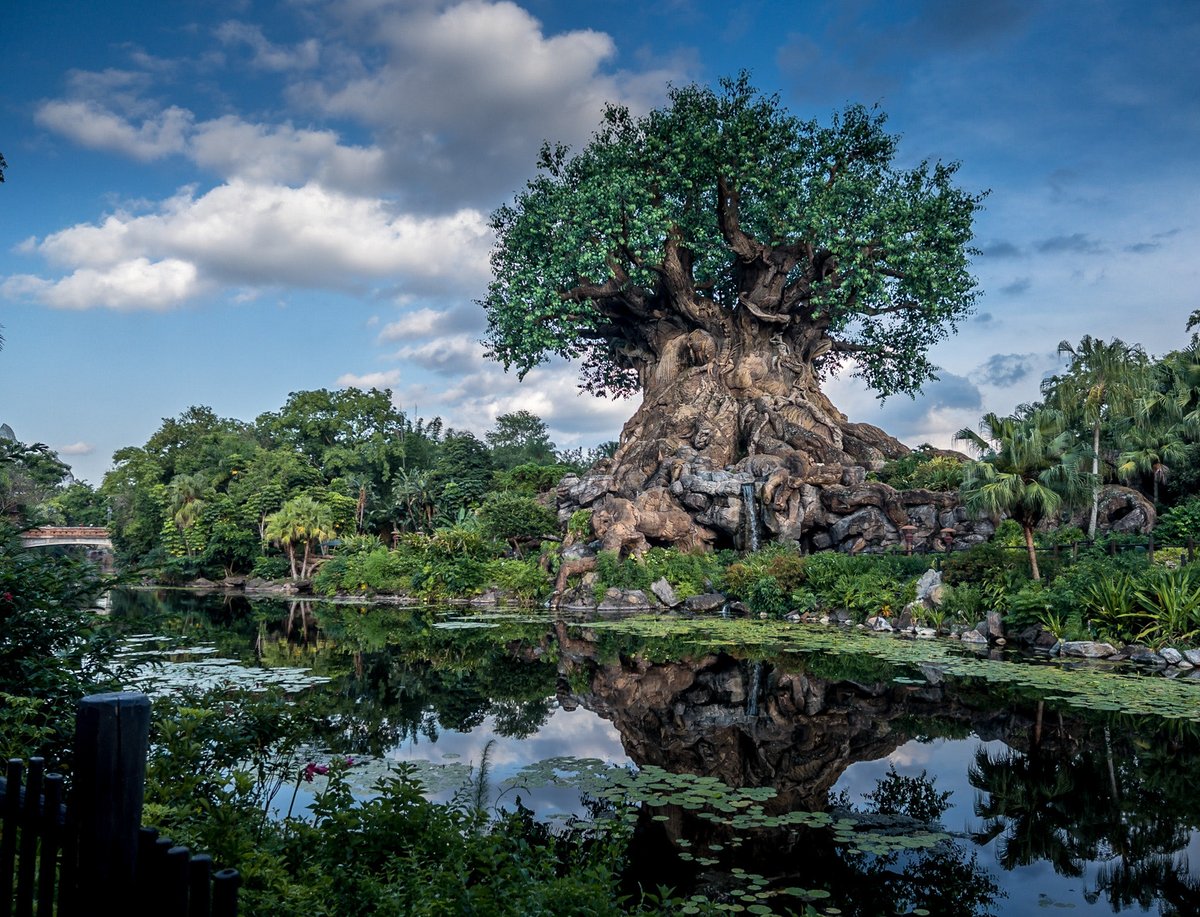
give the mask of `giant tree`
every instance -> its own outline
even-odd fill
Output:
[[[582,361],[582,387],[596,394],[642,395],[642,405],[625,427],[613,467],[615,491],[630,497],[641,489],[684,446],[718,469],[759,453],[799,464],[879,461],[881,447],[902,453],[903,447],[873,428],[849,423],[820,390],[821,380],[845,365],[882,396],[915,392],[935,374],[927,353],[970,311],[975,294],[968,264],[973,218],[982,198],[955,186],[955,164],[896,165],[897,138],[884,130],[884,115],[861,107],[848,108],[825,126],[789,115],[777,98],[756,92],[745,74],[712,88],[694,85],[671,90],[668,105],[637,118],[621,106],[608,106],[602,125],[585,147],[573,155],[564,145],[544,145],[537,175],[513,202],[492,213],[494,278],[482,303],[489,317],[489,354],[522,375],[552,355]]]

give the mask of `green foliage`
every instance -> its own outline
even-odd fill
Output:
[[[280,580],[288,577],[290,573],[290,566],[287,558],[279,555],[260,556],[254,561],[250,573],[252,577],[271,580]]]
[[[825,126],[799,120],[782,109],[778,97],[759,94],[743,74],[712,88],[696,85],[672,88],[668,105],[637,118],[624,108],[611,105],[592,140],[573,157],[563,145],[543,147],[537,175],[511,204],[491,214],[497,242],[492,258],[494,277],[486,297],[491,355],[523,374],[552,354],[583,361],[584,387],[597,392],[630,393],[638,390],[638,343],[646,332],[633,317],[664,310],[680,323],[719,326],[747,293],[763,298],[762,308],[789,311],[792,323],[830,340],[820,369],[834,369],[848,347],[871,355],[859,364],[867,384],[884,394],[915,390],[933,374],[926,352],[969,312],[974,296],[967,251],[980,198],[954,187],[955,166],[922,164],[909,171],[893,166],[897,140],[885,132],[882,113],[851,106]],[[739,249],[762,245],[776,276],[801,279],[768,303]]]
[[[326,596],[341,593],[357,594],[368,593],[403,594],[412,590],[412,576],[413,564],[400,552],[393,552],[378,544],[373,549],[346,552],[340,551],[322,565],[313,578],[313,590]]]
[[[578,541],[584,540],[592,534],[592,510],[588,509],[581,509],[573,512],[570,517],[568,523],[568,533]]]
[[[524,465],[545,465],[555,461],[555,445],[550,441],[546,424],[537,416],[525,409],[500,415],[496,419],[494,429],[485,434],[485,439],[492,453],[493,461],[497,468],[512,469]]]
[[[491,493],[484,501],[478,512],[482,532],[487,537],[507,542],[519,553],[521,542],[537,542],[544,536],[558,533],[558,522],[556,513],[533,497],[507,492]]]
[[[557,834],[534,822],[527,809],[488,815],[473,805],[430,803],[411,769],[403,765],[378,783],[370,800],[355,801],[346,779],[354,762],[339,758],[315,761],[305,752],[321,713],[308,701],[286,703],[276,696],[196,696],[177,703],[157,701],[146,795],[146,817],[178,841],[212,854],[218,863],[236,863],[243,879],[239,902],[246,913],[268,913],[282,917],[357,913],[431,915],[470,913],[512,915],[563,913],[604,915],[626,913],[617,890],[625,836],[578,829]],[[296,789],[308,779],[315,799],[306,812],[295,811]],[[283,819],[266,817],[272,805],[287,813]]]
[[[1161,516],[1154,531],[1155,540],[1166,544],[1184,545],[1190,539],[1200,544],[1200,497],[1191,497],[1179,503]]]
[[[918,489],[945,492],[957,491],[963,481],[963,463],[954,457],[937,455],[931,446],[926,444],[898,459],[887,461],[881,470],[870,476],[899,490]]]
[[[539,602],[547,598],[552,590],[552,583],[549,576],[534,562],[508,558],[499,558],[488,562],[485,569],[484,578],[487,583],[495,586],[525,603]]]
[[[1082,455],[1072,432],[1062,429],[1060,416],[1048,410],[1029,409],[1005,418],[989,412],[981,421],[984,437],[965,428],[957,436],[981,450],[982,458],[966,465],[961,493],[963,504],[976,518],[1007,515],[1020,524],[1027,543],[1032,579],[1040,579],[1038,560],[1032,542],[1033,531],[1043,519],[1054,518],[1062,509],[1080,505],[1091,493],[1091,479],[1078,469]]]
[[[573,470],[570,466],[556,462],[552,464],[524,463],[510,468],[504,468],[496,472],[493,479],[493,486],[500,491],[507,491],[532,496],[550,493],[556,488],[562,477]]]
[[[0,694],[28,700],[5,700],[3,719],[13,731],[11,741],[46,741],[43,750],[56,757],[66,750],[75,701],[91,691],[111,688],[120,670],[115,662],[116,636],[111,630],[103,628],[91,610],[104,589],[112,584],[101,578],[93,564],[58,555],[43,548],[24,548],[18,530],[6,521],[0,519]]]

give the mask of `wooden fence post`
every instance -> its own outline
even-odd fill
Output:
[[[78,835],[78,902],[125,902],[132,891],[137,863],[138,837],[141,823],[150,718],[150,700],[144,694],[121,692],[87,696],[79,702],[74,747],[75,774],[70,809]]]

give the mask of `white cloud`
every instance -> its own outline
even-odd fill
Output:
[[[467,371],[485,362],[484,348],[479,342],[466,335],[451,335],[437,338],[420,345],[403,347],[395,354],[395,358],[402,361],[415,363],[427,369],[445,373],[457,373]]]
[[[124,154],[142,161],[149,161],[183,151],[192,120],[192,113],[173,105],[144,120],[136,126],[123,117],[92,101],[80,100],[59,100],[43,103],[34,118],[38,124],[62,134],[82,146]]]
[[[79,441],[62,447],[57,450],[59,455],[72,456],[85,456],[93,454],[95,450],[94,444],[84,441]]]
[[[517,187],[532,167],[538,147],[546,137],[579,145],[598,124],[605,102],[623,100],[639,111],[660,99],[667,81],[685,76],[672,63],[668,68],[632,76],[604,71],[615,57],[616,47],[608,34],[582,29],[547,36],[538,20],[514,3],[470,0],[439,10],[423,5],[399,9],[389,4],[338,8],[350,18],[342,27],[354,32],[365,55],[346,51],[347,66],[291,88],[294,102],[371,126],[387,154],[392,174],[403,177],[430,202],[491,201]],[[385,62],[374,66],[374,49],[381,50]]]
[[[401,378],[401,373],[399,369],[380,372],[375,372],[358,375],[351,373],[346,373],[338,377],[336,385],[343,387],[352,387],[362,389],[369,389],[374,388],[385,389],[393,387],[399,383]]]
[[[380,332],[378,338],[379,342],[389,342],[402,341],[412,338],[426,337],[432,334],[445,317],[445,313],[429,308],[422,308],[404,315],[396,321],[388,323]]]
[[[10,279],[5,288],[53,305],[78,308],[101,304],[121,308],[169,308],[213,285],[237,285],[349,289],[381,281],[473,291],[487,281],[490,232],[481,213],[469,209],[443,216],[419,217],[392,213],[383,201],[340,194],[314,184],[293,188],[234,180],[197,197],[194,189],[184,189],[149,215],[112,214],[99,224],[82,224],[54,233],[38,243],[37,250],[51,262],[76,269],[70,276],[54,282],[28,276]]]
[[[114,263],[105,269],[81,268],[58,280],[51,281],[28,275],[17,275],[6,280],[0,289],[6,297],[34,299],[55,308],[78,310],[102,307],[123,311],[142,310],[166,311],[196,295],[201,289],[195,265],[175,257],[153,262],[143,256]]]
[[[347,146],[342,144],[337,133],[331,130],[298,129],[289,124],[269,125],[252,123],[235,116],[229,115],[197,125],[190,138],[188,154],[197,164],[226,178],[237,177],[253,181],[298,185],[314,181],[330,188],[367,193],[380,191],[385,184],[383,151],[377,147]]]
[[[290,47],[275,44],[268,40],[259,26],[232,20],[224,23],[216,30],[217,37],[226,45],[245,45],[253,51],[252,66],[260,69],[277,72],[315,67],[319,61],[320,47],[316,39],[308,39]]]

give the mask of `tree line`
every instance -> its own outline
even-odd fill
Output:
[[[500,415],[482,439],[469,432],[445,427],[440,419],[412,419],[393,405],[390,392],[374,389],[319,390],[292,393],[282,407],[248,422],[218,416],[210,407],[194,406],[164,421],[143,445],[120,448],[98,489],[72,479],[68,466],[44,445],[0,439],[0,511],[42,522],[109,526],[119,560],[127,568],[158,570],[181,577],[245,574],[265,567],[278,575],[281,557],[297,577],[308,575],[317,544],[366,534],[390,543],[396,533],[428,533],[473,519],[485,503],[518,497],[528,515],[553,500],[547,496],[564,473],[589,466],[614,444],[594,450],[557,450],[542,419],[525,410]],[[556,525],[542,516],[549,535]]]

